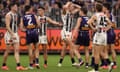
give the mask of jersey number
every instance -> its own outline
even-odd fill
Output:
[[[100,25],[104,25],[106,21],[105,18],[106,17],[101,17],[100,21]]]
[[[32,25],[32,18],[31,17],[27,17],[28,21],[28,25]]]

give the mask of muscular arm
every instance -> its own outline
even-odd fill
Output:
[[[21,17],[20,24],[20,28],[22,31],[26,31],[26,30],[23,24],[23,19]]]
[[[52,20],[51,18],[47,17],[46,18],[47,22],[51,23],[52,24],[61,26],[63,25],[58,22]]]
[[[40,27],[40,22],[37,16],[35,14],[35,18],[37,23],[37,27]]]
[[[13,36],[14,34],[15,33],[11,30],[10,25],[11,16],[8,14],[5,16],[5,20],[6,28],[11,35]]]
[[[74,14],[78,12],[78,10],[79,12],[81,7],[79,5],[75,4],[72,5],[76,8],[72,11],[72,14]]]
[[[96,16],[92,16],[88,21],[87,24],[89,24],[89,26],[90,26],[92,30],[96,31],[96,28],[92,25],[96,19]]]
[[[74,30],[77,31],[78,31],[79,28],[82,20],[81,18],[78,18],[77,23]]]

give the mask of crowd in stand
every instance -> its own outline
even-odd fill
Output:
[[[50,17],[54,20],[61,22],[61,13],[62,7],[67,1],[71,1],[81,6],[86,5],[88,9],[88,15],[89,17],[92,16],[93,12],[94,14],[94,1],[96,0],[0,0],[0,27],[5,27],[4,20],[5,14],[9,11],[9,7],[8,9],[10,3],[13,2],[17,2],[19,5],[19,9],[18,14],[19,12],[19,17],[23,16],[24,14],[24,9],[25,5],[31,5],[34,7],[34,11],[37,15],[36,11],[38,10],[36,10],[39,6],[43,6],[45,9],[45,15]],[[103,0],[103,2],[107,2],[111,3],[111,11],[115,17],[118,29],[120,26],[120,0]],[[79,15],[76,13],[74,20],[76,23],[76,19],[77,19]],[[48,27],[50,27],[54,28],[55,27],[51,25]]]

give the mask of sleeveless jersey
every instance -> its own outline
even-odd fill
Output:
[[[39,31],[39,35],[41,36],[42,35],[46,35],[47,25],[46,16],[41,17],[39,16],[38,18],[41,24],[40,23],[41,26],[38,31]]]
[[[80,24],[79,30],[82,31],[88,31],[89,25],[88,26],[87,22],[89,18],[86,16],[81,16],[82,20]]]
[[[26,28],[27,29],[32,29],[36,28],[37,24],[35,17],[33,14],[27,14],[23,16],[23,21],[24,25]]]
[[[104,28],[107,26],[107,22],[108,18],[106,17],[104,13],[97,13],[95,14],[97,18],[96,21],[96,28],[97,28],[99,32],[105,32]]]
[[[68,13],[66,15],[62,15],[63,27],[64,30],[71,32],[73,24],[73,15]]]
[[[10,25],[11,30],[15,33],[17,32],[17,28],[18,20],[18,15],[17,14],[13,14],[12,12],[7,13],[11,16]]]

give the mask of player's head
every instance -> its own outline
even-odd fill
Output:
[[[103,10],[103,5],[98,3],[99,4],[96,4],[95,8],[96,12],[102,12]]]
[[[88,10],[87,9],[85,6],[81,8],[79,12],[79,14],[80,16],[85,15],[87,15]]]
[[[71,3],[68,8],[69,8],[69,11],[75,10],[73,9],[75,8],[73,4]]]
[[[97,3],[101,4],[104,2],[101,0],[95,0],[95,4],[99,4]]]
[[[108,13],[112,12],[111,11],[111,7],[109,3],[103,3],[103,12]]]
[[[38,14],[40,15],[44,15],[45,9],[45,8],[41,6],[39,7],[38,8]]]
[[[30,5],[26,5],[25,8],[25,12],[29,12],[32,13],[33,11],[33,7]]]
[[[18,4],[13,2],[13,4],[12,2],[9,6],[9,9],[16,12],[18,11]]]

